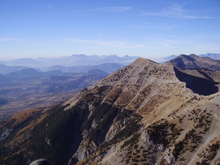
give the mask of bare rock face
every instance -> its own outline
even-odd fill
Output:
[[[45,150],[49,152],[48,156],[53,164],[67,164],[71,165],[96,164],[102,165],[119,164],[125,165],[130,164],[151,164],[160,165],[177,164],[202,165],[207,164],[216,165],[220,163],[220,134],[219,130],[220,122],[220,95],[218,82],[213,79],[209,79],[196,70],[187,71],[179,68],[170,63],[160,64],[154,62],[143,58],[139,58],[126,67],[111,74],[95,84],[85,89],[58,107],[51,110],[45,111],[46,115],[42,112],[44,117],[39,123],[45,126],[45,133],[41,133],[37,138],[48,139],[41,146],[45,145]],[[52,148],[57,148],[59,144],[62,152],[53,152]],[[25,155],[25,158],[30,158],[31,153],[36,151],[28,150],[29,155]],[[58,157],[63,158],[61,163],[54,161]],[[16,145],[16,141],[9,143]],[[34,132],[38,128],[32,128]],[[211,76],[213,71],[209,71]],[[29,139],[31,138],[31,134],[29,134]]]

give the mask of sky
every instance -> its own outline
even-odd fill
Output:
[[[6,59],[49,57],[58,57],[69,56],[73,54],[99,55],[138,56],[146,58],[155,58],[164,57],[172,55],[191,54],[220,53],[220,0],[110,0],[48,0],[0,0],[0,61]]]

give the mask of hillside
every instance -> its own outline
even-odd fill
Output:
[[[76,95],[67,101],[50,109],[32,110],[20,113],[2,122],[0,126],[1,137],[0,146],[0,164],[27,164],[34,160],[42,157],[51,161],[53,165],[64,164],[72,165],[93,164],[105,165],[116,164],[120,164],[124,165],[131,164],[152,164],[161,165],[176,164],[203,165],[207,164],[214,165],[220,164],[220,133],[218,130],[220,123],[220,115],[219,111],[220,101],[219,84],[213,80],[208,81],[207,77],[189,75],[177,66],[170,63],[160,64],[154,62],[143,58],[139,58],[129,65],[115,72],[93,85],[84,89]],[[204,82],[215,89],[210,92],[200,92],[210,86],[200,86]],[[191,63],[190,60],[186,63]]]

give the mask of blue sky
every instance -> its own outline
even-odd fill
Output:
[[[172,55],[187,54],[220,53],[220,0],[214,0],[119,0],[113,0],[109,1],[105,0],[41,0],[0,0],[0,60],[18,58],[56,57],[69,56],[73,54],[100,55],[110,55],[115,54],[121,56],[127,55],[134,56],[139,56],[147,58],[155,58]]]

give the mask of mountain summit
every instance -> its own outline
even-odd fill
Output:
[[[171,63],[159,64],[143,58],[139,58],[129,65],[115,72],[93,85],[84,89],[75,96],[62,104],[50,109],[38,110],[32,110],[20,113],[2,122],[0,128],[1,132],[0,151],[1,151],[0,160],[1,164],[24,164],[43,157],[51,161],[53,165],[64,164],[72,165],[93,164],[107,165],[114,164],[155,164],[159,165],[178,164],[193,164],[200,165],[209,164],[213,165],[220,164],[219,150],[220,146],[220,133],[218,130],[220,123],[220,115],[219,111],[220,99],[219,87],[217,82],[204,76],[193,75],[194,71],[188,73],[182,69]],[[214,87],[211,92],[200,92],[206,88],[197,86],[203,84],[203,82],[210,83],[210,87]],[[209,70],[210,74],[215,71]]]

